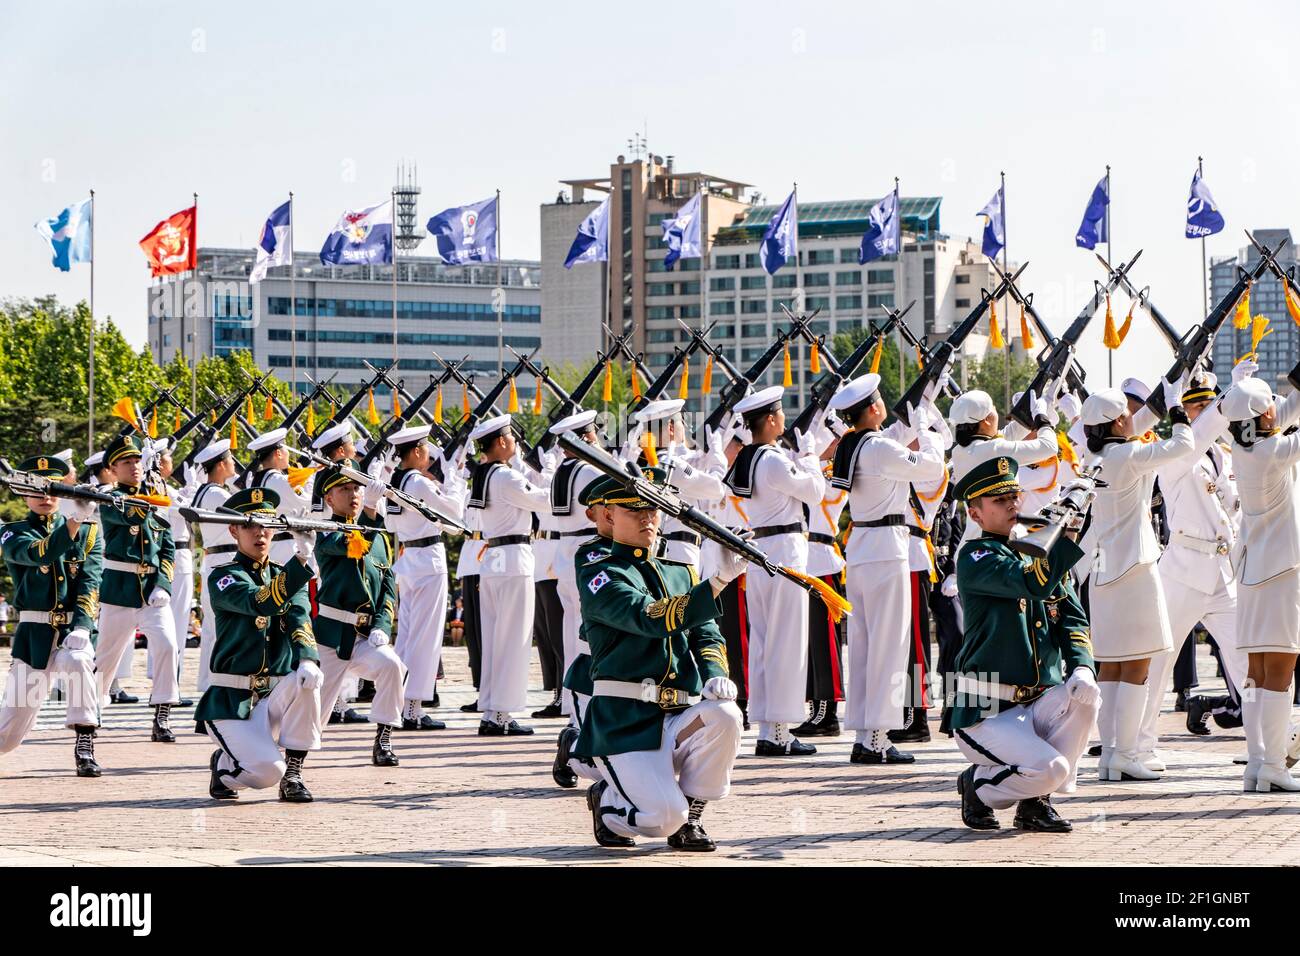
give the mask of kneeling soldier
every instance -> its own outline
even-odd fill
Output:
[[[1016,805],[1015,828],[1045,832],[1068,832],[1072,826],[1051,807],[1050,794],[1074,791],[1078,759],[1085,749],[1099,709],[1100,692],[1095,679],[1088,620],[1066,575],[1083,554],[1068,532],[1060,537],[1045,559],[1030,559],[1012,550],[1007,543],[1022,500],[1015,458],[999,457],[976,465],[956,486],[956,495],[966,501],[969,516],[982,530],[982,535],[963,546],[957,563],[957,581],[965,617],[964,640],[956,662],[955,688],[947,689],[948,706],[943,729],[955,734],[960,751],[974,763],[958,779],[963,823],[974,829],[996,829],[1000,825],[992,811]]]
[[[715,621],[721,613],[716,596],[745,569],[746,560],[727,551],[716,576],[698,584],[692,568],[654,559],[660,513],[644,500],[620,489],[604,496],[613,539],[608,555],[585,563],[581,599],[584,632],[591,649],[592,698],[583,718],[575,755],[595,758],[603,777],[587,792],[596,839],[601,846],[632,846],[634,835],[668,837],[669,845],[678,850],[709,851],[716,847],[699,823],[705,803],[727,795],[742,732],[735,685],[727,676],[726,646]],[[664,473],[647,469],[646,476],[661,483]]]
[[[294,534],[295,554],[284,567],[268,562],[273,532],[266,528],[233,526],[229,529],[239,548],[234,561],[214,568],[207,579],[216,623],[209,682],[195,714],[219,748],[211,755],[209,794],[216,799],[235,799],[242,788],[264,789],[279,783],[280,800],[309,803],[313,797],[302,782],[301,770],[307,751],[321,749],[320,690],[323,680],[313,636],[307,586],[313,575],[309,565],[314,536],[310,533]],[[274,516],[280,500],[274,491],[257,487],[236,492],[223,505],[239,513]]]

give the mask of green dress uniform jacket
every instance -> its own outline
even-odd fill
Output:
[[[341,622],[317,614],[315,628],[318,642],[335,650],[341,660],[350,660],[355,642],[366,640],[371,629],[378,628],[392,636],[395,616],[396,585],[386,540],[383,534],[366,532],[370,547],[362,558],[348,558],[347,551],[349,532],[318,532],[314,552],[320,570],[317,603],[363,615],[359,624]]]
[[[13,608],[17,611],[53,611],[63,616],[62,623],[55,627],[48,623],[18,623],[13,637],[12,656],[37,669],[44,669],[48,664],[53,649],[69,631],[80,628],[89,631],[93,645],[97,636],[96,621],[104,549],[98,525],[91,521],[82,522],[75,539],[69,535],[66,519],[58,513],[43,517],[30,511],[25,518],[5,524],[0,534],[0,548],[14,584]]]
[[[599,536],[583,542],[579,547],[575,556],[576,578],[579,593],[586,589],[590,580],[601,570],[601,562],[610,552],[612,543],[610,539]],[[586,654],[578,654],[570,666],[564,678],[563,684],[564,688],[590,697],[592,693],[591,664],[591,656]],[[579,639],[587,640],[585,620],[579,626]]]
[[[207,580],[216,631],[211,660],[211,672],[251,676],[282,677],[293,671],[301,660],[319,661],[313,630],[307,585],[313,572],[295,557],[286,567],[258,562],[239,552],[233,561],[214,568]],[[210,686],[204,693],[195,712],[197,721],[247,719],[259,697],[266,696],[269,690],[256,695],[250,690]]]
[[[955,688],[946,689],[950,703],[942,729],[947,732],[968,727],[1007,708],[1032,701],[1053,686],[1060,684],[1076,666],[1096,670],[1092,655],[1089,622],[1066,574],[1084,554],[1074,542],[1062,536],[1045,559],[1032,559],[1014,552],[1002,536],[986,535],[968,542],[961,550],[957,564],[958,585],[964,616],[964,639],[956,660],[956,673],[1022,688],[1020,700],[978,699]]]
[[[694,568],[658,561],[640,548],[613,542],[608,555],[584,563],[580,589],[583,626],[592,651],[590,673],[592,681],[611,680],[641,684],[648,681],[649,700],[594,695],[589,706],[574,753],[587,758],[659,748],[665,714],[686,709],[685,699],[665,708],[655,701],[677,689],[682,696],[700,694],[704,680],[728,676],[725,642],[715,621],[722,613],[708,582],[697,583]]]
[[[100,598],[101,603],[124,607],[139,608],[145,605],[154,588],[158,587],[171,594],[175,544],[168,522],[153,509],[129,505],[121,510],[105,505],[99,509],[103,528],[105,561],[120,561],[148,568],[147,573],[140,574],[104,568]],[[103,489],[114,496],[127,496],[140,493],[140,489],[119,487]]]

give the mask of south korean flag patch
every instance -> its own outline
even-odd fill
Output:
[[[602,571],[591,579],[588,584],[588,588],[593,594],[597,593],[604,586],[610,582],[610,578],[606,571]]]
[[[234,583],[236,579],[233,575],[226,575],[219,580],[216,585],[218,590],[224,592],[224,590]]]
[[[14,533],[12,530],[6,530],[0,537],[0,544],[2,544],[12,537]]]

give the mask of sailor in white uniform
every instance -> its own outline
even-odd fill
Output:
[[[201,621],[198,676],[197,685],[200,694],[208,688],[211,661],[216,635],[216,623],[207,580],[214,569],[231,562],[237,549],[226,529],[218,525],[201,525],[196,529],[203,551],[200,567],[200,601]],[[229,440],[223,439],[204,447],[194,457],[195,468],[200,471],[203,480],[192,496],[191,504],[195,509],[213,511],[221,509],[232,493],[231,485],[237,474],[236,464],[231,454]]]
[[[246,486],[267,488],[275,491],[279,500],[277,514],[291,516],[307,516],[310,511],[310,493],[304,494],[291,486],[288,476],[289,455],[285,442],[287,430],[281,427],[264,432],[248,443],[248,450],[255,458],[255,471],[250,474]],[[296,553],[290,532],[279,532],[273,538],[270,553],[270,563],[286,566]]]

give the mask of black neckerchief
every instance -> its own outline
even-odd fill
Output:
[[[499,462],[478,462],[471,466],[470,488],[466,506],[478,509],[485,509],[488,505],[488,489],[490,478],[495,469],[503,465]]]
[[[773,444],[750,444],[741,449],[732,465],[723,479],[725,483],[737,497],[748,499],[753,496],[753,480],[756,467],[764,452],[776,450]]]
[[[573,502],[576,497],[574,485],[582,460],[575,457],[565,459],[559,466],[551,482],[550,495],[552,515],[562,517],[571,516],[573,509]]]
[[[864,440],[873,437],[879,437],[880,433],[877,429],[872,431],[854,431],[840,439],[833,459],[831,486],[841,490],[851,489],[854,468]]]

